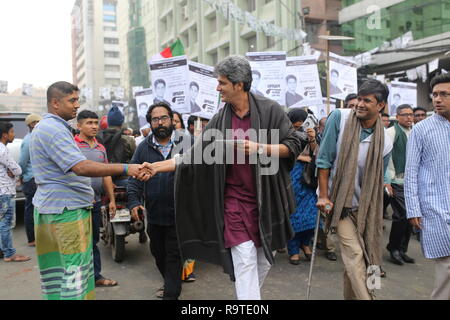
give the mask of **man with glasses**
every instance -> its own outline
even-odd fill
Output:
[[[413,225],[421,230],[421,243],[424,254],[427,259],[432,259],[436,262],[435,286],[431,299],[450,300],[450,294],[450,171],[450,74],[444,74],[434,78],[430,83],[435,114],[414,126],[408,142],[405,178],[405,194],[407,217]]]
[[[159,174],[145,183],[131,178],[128,183],[128,206],[135,220],[139,220],[138,210],[144,210],[144,205],[147,213],[147,232],[150,238],[150,250],[155,259],[156,264],[164,280],[164,286],[157,291],[157,297],[169,300],[177,300],[181,292],[182,262],[179,249],[175,222],[174,199],[174,172]],[[130,163],[152,163],[172,158],[172,149],[186,139],[192,144],[193,139],[175,129],[173,121],[173,111],[165,102],[158,102],[150,107],[146,117],[151,126],[152,133],[139,145]]]
[[[413,109],[414,115],[414,124],[416,124],[421,121],[426,119],[427,117],[427,110],[421,107],[417,107]]]
[[[387,133],[393,142],[393,147],[392,156],[389,162],[385,177],[385,187],[390,198],[390,203],[393,210],[392,225],[387,249],[390,253],[391,262],[401,266],[405,263],[414,263],[415,261],[406,254],[410,238],[412,231],[412,227],[409,223],[406,216],[406,210],[404,196],[404,176],[406,161],[406,148],[408,139],[412,129],[414,116],[412,107],[406,103],[397,107],[396,114],[397,121],[393,127],[387,129]]]

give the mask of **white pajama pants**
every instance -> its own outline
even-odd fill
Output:
[[[271,265],[266,258],[262,247],[257,249],[254,244],[254,242],[250,240],[231,248],[232,260],[233,260],[234,272],[236,280],[235,284],[237,299],[240,300],[261,300],[260,290],[271,267]]]

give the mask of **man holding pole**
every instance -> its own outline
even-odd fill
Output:
[[[345,269],[344,274],[344,299],[369,300],[373,299],[373,294],[367,285],[367,271],[379,269],[381,264],[382,230],[382,206],[384,170],[387,166],[392,146],[390,139],[386,136],[379,112],[384,109],[389,93],[388,88],[377,80],[368,80],[361,87],[358,94],[358,104],[355,110],[349,109],[339,109],[332,113],[327,121],[317,161],[319,185],[319,195],[317,206],[320,210],[328,215],[327,228],[337,233]]]

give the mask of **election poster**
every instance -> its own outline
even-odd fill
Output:
[[[185,56],[178,56],[176,57],[149,62],[153,85],[154,103],[163,102],[168,104],[175,111],[182,113],[190,113],[189,92],[189,73],[187,57]]]
[[[261,95],[276,101],[281,105],[285,105],[286,85],[285,77],[286,75],[286,52],[250,52],[246,55],[251,66],[253,79],[251,91],[252,92],[257,95]]]
[[[345,100],[347,95],[353,93],[357,94],[357,65],[351,58],[340,56],[330,52],[330,62],[329,66],[330,84],[330,97],[332,97],[341,100]]]
[[[396,115],[396,108],[402,104],[409,104],[413,109],[417,107],[417,83],[406,82],[392,81],[390,85],[390,92],[388,101],[389,103],[389,115],[391,116]]]
[[[189,62],[189,94],[190,114],[203,118],[210,119],[217,113],[219,101],[219,92],[216,90],[218,82],[214,74],[214,68],[206,65],[190,61]]]
[[[137,113],[139,121],[139,127],[142,127],[148,124],[146,117],[149,108],[153,103],[154,98],[153,94],[153,90],[150,88],[147,89],[139,90],[135,92],[135,96],[137,109]]]
[[[27,96],[32,96],[33,90],[33,85],[31,84],[23,83],[22,90],[22,95]]]
[[[308,106],[309,109],[314,113],[315,117],[319,120],[323,118],[328,116],[327,109],[327,98],[321,98],[319,104],[315,105]],[[336,108],[336,99],[331,98],[330,101],[330,113],[334,111]]]
[[[285,76],[286,88],[285,100],[287,108],[294,108],[306,106],[318,105],[322,104],[322,95],[317,63],[315,56],[302,56],[300,57],[288,57],[286,63],[286,78]]]
[[[0,93],[6,93],[4,94],[8,93],[8,82],[6,81],[0,80]]]
[[[101,100],[111,100],[111,88],[107,87],[100,87],[99,90],[99,95]]]

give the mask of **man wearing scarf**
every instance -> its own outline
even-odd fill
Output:
[[[404,180],[406,160],[406,149],[408,138],[411,132],[413,123],[414,115],[412,107],[406,104],[398,106],[396,113],[397,121],[393,127],[387,129],[387,133],[393,143],[392,157],[391,157],[385,177],[385,186],[390,197],[390,203],[393,210],[392,223],[387,249],[390,253],[391,261],[396,264],[403,265],[403,262],[410,263],[416,262],[406,254],[412,230],[412,225],[408,222],[405,203],[404,192]]]
[[[337,233],[344,266],[344,299],[373,300],[373,287],[367,288],[368,273],[375,272],[375,276],[379,276],[379,266],[381,265],[383,184],[384,170],[387,166],[390,155],[392,144],[385,132],[379,112],[385,108],[389,92],[388,87],[376,80],[367,80],[361,87],[358,93],[358,104],[355,110],[349,109],[338,109],[331,114],[327,121],[317,161],[319,185],[319,194],[317,207],[328,215],[326,228]]]
[[[301,150],[300,141],[285,112],[276,102],[249,92],[252,84],[252,75],[250,65],[243,56],[230,56],[216,66],[215,72],[218,77],[218,85],[217,89],[226,105],[209,123],[192,148],[181,157],[152,165],[153,173],[175,171],[175,204],[177,229],[181,250],[184,257],[191,257],[202,261],[221,265],[235,283],[237,298],[241,300],[261,300],[260,290],[271,265],[274,261],[273,251],[284,248],[288,240],[294,236],[289,218],[290,213],[295,212],[295,202],[290,177],[290,173]],[[223,146],[224,153],[212,163],[206,160],[205,154],[215,146]],[[214,129],[225,135],[231,129],[231,138],[211,140]],[[267,167],[276,162],[279,169],[270,173]],[[239,161],[239,153],[245,156],[245,164]],[[250,138],[252,130],[247,130],[252,128],[257,137]],[[202,155],[200,161],[195,161],[196,154]],[[270,160],[270,164],[262,164],[264,158]],[[279,134],[278,140],[272,137],[275,132]],[[239,140],[230,144],[230,140]],[[254,162],[247,161],[253,157]],[[219,153],[220,147],[214,152]]]

